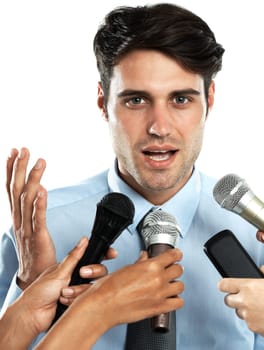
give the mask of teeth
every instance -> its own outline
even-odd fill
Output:
[[[160,154],[155,155],[153,155],[153,154],[148,157],[151,159],[157,161],[163,161],[169,159],[170,155],[169,153],[161,154],[160,155],[161,152],[158,153]]]
[[[149,157],[149,159],[159,162],[157,161],[165,161],[169,159],[175,152],[176,151],[171,150],[167,150],[163,149],[165,150],[159,150],[145,151],[144,154]]]

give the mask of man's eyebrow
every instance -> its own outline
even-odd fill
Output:
[[[121,97],[127,97],[131,96],[140,95],[148,96],[151,95],[147,92],[143,90],[135,90],[131,89],[127,89],[122,91],[116,96]]]
[[[187,89],[185,89],[175,90],[171,92],[171,95],[200,95],[201,93],[200,91],[195,89],[189,88]]]
[[[150,93],[144,90],[137,90],[131,89],[127,89],[122,91],[116,95],[120,98],[121,97],[128,97],[137,95],[144,96],[151,96]],[[171,96],[180,95],[199,95],[202,93],[196,89],[188,88],[186,89],[173,90],[170,94]]]

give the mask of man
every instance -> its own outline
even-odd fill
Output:
[[[121,192],[129,196],[135,205],[134,221],[115,242],[114,247],[118,252],[118,257],[106,264],[110,272],[135,261],[144,244],[136,228],[148,211],[161,209],[173,215],[181,228],[179,247],[183,253],[184,274],[181,279],[185,286],[183,295],[184,307],[176,311],[176,335],[177,349],[214,349],[218,350],[251,349],[263,349],[264,339],[250,331],[243,320],[239,319],[233,311],[224,305],[223,296],[217,289],[219,275],[203,252],[203,245],[209,237],[222,230],[228,228],[236,234],[258,265],[262,264],[264,256],[263,248],[253,237],[256,229],[236,215],[221,208],[213,199],[212,189],[216,181],[199,172],[195,164],[201,150],[206,121],[214,103],[215,85],[214,78],[221,69],[224,50],[217,42],[212,31],[202,19],[187,10],[172,4],[157,4],[152,6],[117,8],[107,15],[94,40],[94,49],[101,80],[98,86],[98,105],[105,120],[108,124],[116,160],[110,169],[76,186],[55,190],[49,193],[49,203],[46,218],[44,213],[37,221],[34,215],[34,199],[43,192],[39,183],[45,167],[45,160],[39,160],[27,179],[25,175],[29,154],[24,148],[19,157],[13,152],[8,164],[8,188],[12,204],[15,232],[4,235],[2,245],[3,287],[1,293],[7,305],[48,266],[55,261],[54,250],[46,230],[50,230],[59,261],[78,237],[91,232],[96,204],[106,193],[113,191]],[[123,325],[108,331],[94,346],[95,350],[111,349],[116,350],[125,349],[127,327]],[[15,237],[18,242],[18,259],[14,247]],[[98,142],[103,143],[98,134]]]

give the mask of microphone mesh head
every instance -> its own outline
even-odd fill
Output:
[[[134,214],[135,210],[133,202],[125,195],[121,193],[115,192],[111,192],[106,194],[97,205],[96,215],[93,228],[92,229],[92,235],[99,237],[109,244],[110,246],[113,242],[125,228],[133,222]]]
[[[104,196],[98,204],[98,206],[104,207],[104,208],[108,210],[115,215],[119,216],[129,221],[129,223],[132,223],[135,211],[134,205],[130,198],[125,195],[125,194],[117,192],[110,192]]]
[[[170,214],[159,209],[149,213],[145,218],[142,226],[141,233],[147,247],[148,247],[151,241],[156,241],[159,235],[164,235],[170,236],[170,240],[175,247],[180,233],[180,228],[175,218]]]
[[[220,206],[228,210],[233,210],[237,205],[246,192],[250,190],[247,184],[244,179],[240,178],[237,174],[228,174],[221,178],[215,185],[213,190],[213,194],[214,198]]]

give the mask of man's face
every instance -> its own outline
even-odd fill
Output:
[[[194,163],[200,152],[202,144],[207,108],[203,79],[200,75],[184,70],[176,61],[163,54],[156,51],[142,50],[136,50],[126,55],[114,68],[110,85],[108,103],[105,111],[103,92],[99,84],[98,104],[102,111],[104,117],[108,122],[114,150],[117,157],[120,176],[133,188],[154,204],[162,204],[171,197],[186,183],[192,172]],[[212,82],[209,90],[208,105],[209,111],[213,104],[214,92],[214,86]]]

